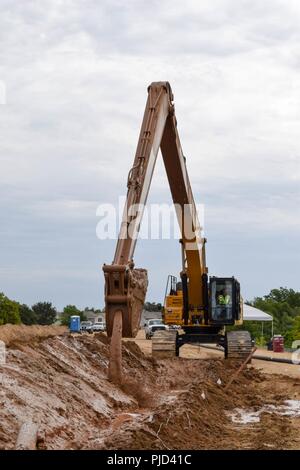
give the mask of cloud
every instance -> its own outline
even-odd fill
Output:
[[[0,21],[1,58],[0,79],[6,86],[6,104],[0,106],[0,199],[1,221],[0,231],[1,289],[18,298],[21,292],[25,302],[48,296],[60,307],[74,298],[79,305],[102,304],[101,290],[103,286],[100,265],[113,259],[114,242],[101,242],[95,238],[96,210],[98,203],[116,203],[120,194],[125,194],[127,173],[132,163],[142,118],[148,84],[157,80],[169,80],[173,88],[179,129],[196,201],[206,205],[206,236],[214,241],[222,233],[218,243],[228,239],[247,240],[252,226],[261,239],[269,240],[271,246],[276,234],[299,233],[300,164],[299,131],[300,96],[299,65],[299,27],[300,7],[297,1],[187,1],[135,1],[51,0],[29,2],[5,1],[1,2]],[[159,285],[170,269],[179,271],[176,241],[170,249],[177,263],[165,260],[165,267],[158,267],[153,261],[153,253],[161,253],[167,248],[164,241],[161,246],[141,243],[151,254],[144,261],[162,277],[154,282],[149,294],[154,299],[161,295]],[[163,166],[159,160],[149,198],[153,202],[171,202]],[[244,277],[246,287],[251,284],[248,297],[269,286],[263,281],[251,282],[257,274],[253,266]],[[265,279],[276,264],[275,256],[265,268]],[[224,264],[231,262],[234,252],[233,248],[225,254]],[[137,258],[143,264],[142,248],[138,247]],[[48,278],[48,282],[40,284],[36,281]],[[58,280],[55,269],[61,273]]]

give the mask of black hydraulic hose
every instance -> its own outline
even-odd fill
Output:
[[[255,359],[272,362],[283,363],[297,365],[299,365],[299,359],[297,362],[293,362],[291,359],[283,358],[274,358],[269,356],[255,355],[251,358],[254,359],[255,361]],[[218,350],[216,351],[222,352],[222,350],[221,349],[214,346],[210,346],[206,345],[205,346],[201,344],[200,346],[207,349]]]

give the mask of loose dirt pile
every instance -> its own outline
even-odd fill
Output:
[[[16,342],[28,343],[32,341],[40,341],[38,340],[54,336],[58,336],[67,333],[67,327],[63,326],[58,326],[52,325],[48,326],[36,325],[29,326],[25,325],[17,325],[7,324],[0,327],[0,341],[3,341],[7,346],[11,346]]]
[[[289,398],[300,399],[300,380],[277,377],[278,385],[250,367],[242,373],[225,394],[224,387],[236,369],[236,365],[226,363],[221,359],[189,359],[177,358],[157,362],[145,356],[134,341],[124,341],[122,346],[124,383],[120,388],[107,380],[109,349],[106,336],[100,333],[95,335],[59,336],[36,341],[19,342],[15,339],[8,351],[6,364],[0,365],[0,449],[14,449],[20,426],[25,422],[38,423],[38,449],[186,449],[271,448],[274,444],[278,448],[298,447],[296,418],[262,413],[259,424],[241,425],[232,422],[230,415],[235,409],[259,409],[267,403],[277,405]]]

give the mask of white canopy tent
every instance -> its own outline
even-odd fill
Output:
[[[273,317],[270,315],[257,308],[245,304],[243,305],[244,319],[246,321],[273,321]]]
[[[262,322],[262,337],[263,335],[263,322],[270,321],[272,322],[272,332],[271,336],[273,337],[273,317],[269,314],[266,313],[261,310],[251,306],[244,304],[243,307],[243,315],[244,321],[258,321]]]

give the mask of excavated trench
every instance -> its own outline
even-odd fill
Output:
[[[299,415],[278,413],[286,407],[286,400],[300,401],[300,379],[283,376],[267,376],[250,366],[239,375],[226,392],[224,388],[236,370],[236,364],[224,362],[222,358],[200,359],[189,359],[179,358],[157,361],[144,354],[134,341],[123,341],[122,347],[123,363],[123,385],[117,385],[108,380],[109,346],[107,337],[103,334],[72,336],[61,331],[51,336],[49,330],[47,335],[31,334],[21,342],[15,338],[9,342],[6,363],[0,365],[0,449],[14,449],[23,426],[31,422],[37,431],[36,447],[41,449],[248,449],[299,448]],[[259,420],[236,419],[246,413],[255,413]]]

